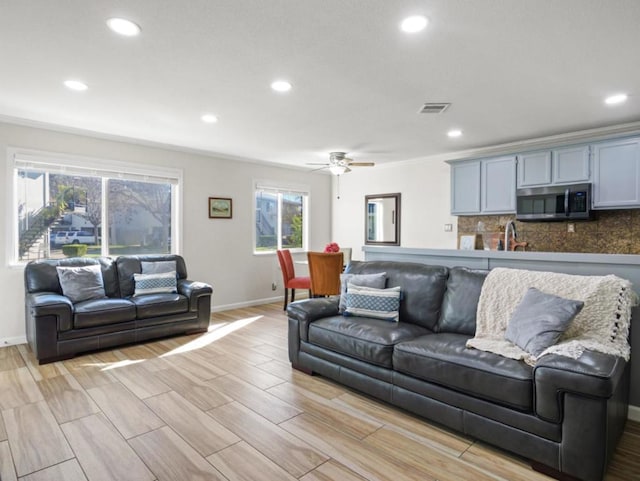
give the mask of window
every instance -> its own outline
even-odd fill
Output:
[[[278,249],[294,249],[307,250],[308,224],[307,204],[308,200],[308,191],[304,189],[279,188],[258,183],[255,190],[255,253],[272,252]]]
[[[14,152],[13,172],[15,225],[12,258],[18,262],[42,258],[65,258],[65,244],[87,244],[87,256],[140,254],[177,252],[177,247],[172,240],[176,238],[178,192],[182,176],[179,170],[136,166],[115,162],[65,158]]]

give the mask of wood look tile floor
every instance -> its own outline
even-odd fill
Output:
[[[288,480],[315,481],[409,480],[418,481],[542,481],[552,479],[531,470],[526,461],[377,401],[318,376],[309,376],[291,369],[287,359],[287,321],[279,303],[212,314],[211,329],[204,335],[178,337],[79,356],[71,360],[39,366],[27,345],[0,348],[0,480],[47,481],[227,480],[268,481]],[[629,422],[608,472],[606,481],[640,480],[640,423]]]

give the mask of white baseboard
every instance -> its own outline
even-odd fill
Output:
[[[4,346],[23,344],[27,343],[27,341],[26,336],[17,336],[19,337],[4,338],[0,338],[0,347],[6,347]]]
[[[231,304],[221,305],[212,306],[212,312],[216,312],[247,307],[251,307],[256,305],[267,304],[275,302],[283,302],[283,296],[278,296],[274,297],[254,300]]]
[[[638,406],[631,405],[629,406],[628,415],[628,419],[632,421],[640,422],[640,407]]]

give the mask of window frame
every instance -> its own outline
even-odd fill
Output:
[[[100,178],[102,182],[102,219],[108,219],[106,186],[108,179],[143,181],[153,179],[157,181],[166,180],[171,186],[171,254],[180,254],[182,249],[183,213],[183,169],[138,163],[73,154],[51,152],[13,147],[7,147],[7,176],[6,185],[8,185],[6,202],[7,236],[10,240],[6,243],[5,256],[6,260],[5,264],[9,266],[24,266],[28,261],[19,259],[18,225],[18,189],[16,172],[20,163],[31,163],[35,166],[45,168],[50,165],[53,170],[46,170],[51,173],[72,175],[80,170],[84,175]],[[107,257],[109,245],[103,239],[101,246],[101,255]]]
[[[252,247],[253,255],[260,256],[264,256],[275,255],[277,250],[282,249],[282,220],[281,216],[282,212],[282,194],[299,194],[303,196],[302,208],[303,222],[302,248],[289,248],[292,253],[306,252],[309,250],[310,228],[310,221],[309,217],[311,193],[308,185],[283,182],[268,180],[254,180],[252,187]],[[257,239],[256,225],[257,215],[256,196],[258,191],[270,191],[279,194],[277,205],[278,210],[277,223],[276,248],[273,250],[262,250],[260,251],[256,249]]]

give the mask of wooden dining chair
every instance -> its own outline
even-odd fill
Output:
[[[283,277],[283,284],[285,293],[284,300],[284,306],[283,310],[286,310],[288,303],[288,294],[290,288],[291,290],[291,302],[295,302],[295,289],[305,289],[309,290],[309,296],[311,296],[311,282],[309,276],[304,276],[296,277],[293,260],[290,252],[287,248],[283,250],[277,250],[277,255]]]
[[[343,270],[343,261],[344,257],[342,252],[332,253],[308,252],[307,255],[311,280],[311,292],[313,297],[335,295],[340,294],[340,275]]]

